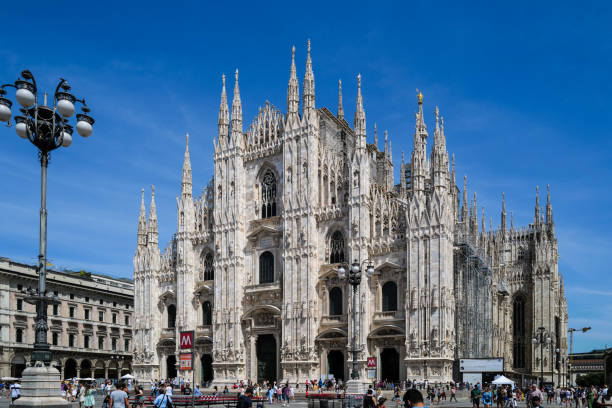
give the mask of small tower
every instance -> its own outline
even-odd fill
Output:
[[[155,198],[155,188],[152,184],[151,189],[152,189],[148,225],[148,245],[157,247],[158,245],[159,234],[158,233],[158,223],[156,211]]]
[[[295,58],[295,46],[293,46],[292,49],[291,65],[290,72],[290,77],[288,85],[287,96],[287,110],[288,116],[295,116],[299,114],[299,84],[296,71]]]
[[[306,67],[303,85],[303,102],[302,106],[303,112],[303,117],[309,119],[316,120],[315,109],[315,83],[313,69],[312,70],[311,50],[310,39],[307,42],[307,54]]]
[[[339,91],[338,101],[337,118],[340,120],[344,120],[343,100],[342,95],[342,81],[340,78],[338,87]]]
[[[235,81],[234,94],[232,103],[231,126],[231,139],[233,144],[235,145],[241,142],[243,138],[242,125],[242,106],[241,102],[238,76],[239,78],[239,72],[236,68],[235,75]]]
[[[365,112],[363,106],[363,100],[361,90],[361,74],[359,74],[357,78],[358,82],[358,88],[356,102],[356,108],[354,116],[354,130],[357,137],[357,148],[366,148],[366,121]]]
[[[224,74],[222,76],[222,86],[221,99],[218,118],[218,138],[220,146],[227,146],[229,142],[229,128],[230,124],[229,119],[229,113],[227,99],[225,80],[226,78]]]
[[[417,95],[418,103],[418,110],[415,117],[415,129],[413,150],[411,162],[412,170],[411,168],[412,191],[414,195],[419,195],[423,194],[425,190],[426,166],[427,165],[426,152],[427,147],[426,145],[428,136],[424,119],[423,110],[423,94],[419,91]]]
[[[141,194],[141,202],[138,223],[137,243],[138,247],[143,247],[147,245],[147,225],[146,212],[144,198],[144,189],[142,189]]]

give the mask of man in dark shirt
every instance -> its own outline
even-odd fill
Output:
[[[253,391],[251,387],[248,387],[245,391],[243,395],[239,396],[236,408],[251,408],[252,406],[252,401],[251,399]]]

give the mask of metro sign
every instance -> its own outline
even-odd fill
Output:
[[[376,368],[377,364],[376,357],[368,357],[367,360],[367,367],[370,368]]]
[[[193,347],[194,335],[194,331],[181,331],[180,334],[179,339],[180,349],[190,349]]]

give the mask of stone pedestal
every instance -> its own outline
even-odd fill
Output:
[[[21,407],[69,408],[73,407],[71,403],[61,398],[60,379],[60,374],[58,370],[52,366],[46,367],[41,362],[32,367],[28,367],[22,372],[21,391],[21,398],[17,399],[12,406],[16,408]]]
[[[347,390],[346,388],[346,393],[349,394],[356,394],[363,395],[365,392],[367,388],[366,384],[363,380],[357,379],[351,379],[346,382]]]

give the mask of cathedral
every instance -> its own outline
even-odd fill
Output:
[[[315,104],[315,82],[309,41],[301,92],[293,47],[287,92],[286,113],[266,101],[248,126],[243,125],[242,104],[236,70],[232,103],[229,107],[223,75],[217,134],[214,140],[214,175],[199,197],[194,196],[188,136],[177,203],[177,230],[164,250],[160,250],[154,190],[147,217],[143,194],[138,221],[137,245],[134,260],[135,306],[133,371],[140,381],[180,376],[220,385],[248,379],[299,382],[321,378],[349,379],[355,346],[360,379],[449,381],[460,380],[459,358],[503,358],[505,375],[520,381],[540,375],[557,382],[567,350],[567,308],[562,277],[558,270],[558,248],[549,188],[542,209],[536,188],[534,220],[527,226],[515,226],[511,216],[508,224],[504,198],[498,228],[487,227],[483,208],[479,211],[476,194],[468,194],[467,177],[460,188],[456,182],[454,156],[449,161],[443,117],[435,107],[432,139],[427,131],[422,93],[417,94],[413,149],[408,163],[402,153],[399,184],[394,179],[394,167],[387,132],[381,150],[375,125],[370,143],[367,137],[366,116],[359,75],[352,127],[344,116],[341,81],[336,114]],[[179,331],[194,330],[194,370],[179,370]],[[341,272],[355,264],[362,268],[362,279],[355,292]],[[547,332],[546,352],[531,341],[541,330]],[[356,336],[353,342],[353,317],[356,313]]]

